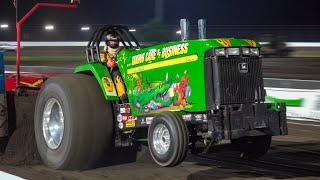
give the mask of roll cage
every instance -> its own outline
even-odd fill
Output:
[[[121,25],[109,25],[111,26],[106,26],[95,30],[86,48],[86,52],[87,62],[90,63],[97,62],[101,62],[100,55],[100,43],[104,37],[108,34],[113,33],[117,35],[119,37],[120,41],[120,45],[124,47],[125,48],[135,49],[139,49],[141,47],[139,43],[132,33],[130,32],[128,27]]]

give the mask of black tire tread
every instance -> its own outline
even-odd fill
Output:
[[[187,154],[188,148],[188,133],[186,125],[180,116],[174,112],[163,112],[161,113],[155,117],[155,119],[160,118],[164,119],[170,123],[174,125],[178,139],[178,142],[177,151],[173,152],[172,158],[170,158],[167,162],[163,163],[158,162],[156,158],[153,155],[151,149],[150,152],[152,157],[156,162],[158,164],[165,167],[172,167],[177,165],[181,163],[185,158]],[[148,134],[149,134],[150,137],[150,131]],[[149,144],[149,148],[150,150],[150,146]]]
[[[255,137],[250,137],[252,142],[251,143],[243,144],[243,146],[241,148],[241,156],[243,159],[247,159],[252,160],[257,159],[265,155],[270,147],[272,137],[270,136],[259,136]]]
[[[100,157],[107,146],[110,145],[113,131],[113,116],[110,103],[106,102],[105,99],[95,78],[87,75],[79,74],[70,74],[49,78],[46,82],[44,87],[49,84],[55,84],[62,87],[67,92],[65,93],[71,95],[68,100],[71,100],[77,108],[72,107],[75,115],[77,123],[72,123],[75,127],[72,134],[77,137],[71,142],[70,152],[65,161],[60,164],[51,164],[46,158],[42,158],[44,163],[56,169],[64,169],[81,170],[94,167],[96,162]],[[41,95],[47,88],[42,88],[39,94],[36,105],[36,117],[39,117],[39,110],[42,96]]]

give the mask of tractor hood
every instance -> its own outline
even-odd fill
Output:
[[[244,39],[220,39],[198,40],[182,41],[166,43],[135,50],[127,49],[121,50],[118,55],[118,65],[126,85],[129,99],[134,114],[157,113],[160,111],[178,111],[182,110],[192,112],[206,111],[206,106],[205,57],[206,52],[214,48],[223,47],[261,47],[256,41]]]
[[[118,57],[119,65],[123,66],[122,68],[126,69],[156,62],[172,58],[183,57],[189,55],[194,55],[203,56],[209,50],[213,48],[224,47],[256,47],[260,48],[261,46],[257,41],[246,39],[224,38],[219,39],[210,39],[200,40],[180,41],[172,42],[161,44],[151,46],[140,49],[132,50],[128,49],[124,49],[120,51]]]

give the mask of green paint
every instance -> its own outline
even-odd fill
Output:
[[[297,107],[302,107],[305,100],[303,98],[297,99],[283,99],[275,97],[270,96],[266,96],[266,101],[270,103],[284,103],[288,106]]]
[[[108,70],[105,66],[100,63],[91,63],[89,64],[81,65],[76,67],[74,72],[77,73],[85,73],[90,72],[94,75],[98,82],[101,88],[106,99],[107,100],[117,100],[120,99],[116,96],[109,96],[107,93],[105,88],[104,87],[102,80],[103,78],[108,77],[112,79],[110,74]]]
[[[280,112],[281,110],[280,104],[278,103],[272,103],[271,106],[271,110],[275,112]]]
[[[206,111],[205,84],[205,54],[210,50],[217,47],[260,47],[260,44],[255,41],[240,39],[220,39],[198,40],[183,41],[171,42],[152,46],[136,50],[132,49],[122,49],[118,55],[118,65],[124,81],[127,88],[127,92],[132,111],[132,115],[137,116],[138,115],[142,116],[147,114],[155,114],[165,110],[188,112],[202,112]],[[110,75],[102,64],[89,64],[77,67],[75,72],[78,73],[89,71],[94,74],[103,90],[107,100],[117,100],[119,97],[111,97],[106,95],[101,79],[104,77],[110,77]]]
[[[157,45],[137,50],[125,49],[119,52],[118,59],[118,64],[128,90],[129,101],[132,102],[131,106],[134,115],[141,114],[142,109],[141,105],[151,106],[154,101],[161,104],[165,110],[183,110],[187,112],[195,112],[206,111],[205,84],[205,74],[204,64],[206,52],[216,47],[223,47],[228,44],[234,47],[251,46],[246,40],[238,39],[215,39],[211,39],[209,40],[197,40],[173,42]],[[191,89],[190,96],[185,98],[186,103],[183,102],[177,92],[168,99],[164,104],[157,97],[161,91],[165,96],[168,91],[172,91],[172,87],[177,86],[184,83],[185,79],[188,79],[186,88]],[[163,90],[165,85],[170,85],[169,89]],[[252,41],[257,47],[260,47],[259,43]],[[180,103],[171,103],[180,100]],[[165,108],[168,102],[170,107]],[[137,105],[138,100],[142,102]],[[140,88],[140,92],[136,90]],[[224,44],[220,42],[227,42]],[[187,57],[189,59],[183,59]],[[155,112],[158,113],[157,109]]]

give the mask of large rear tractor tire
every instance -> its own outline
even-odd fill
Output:
[[[189,141],[187,128],[186,125],[180,116],[173,112],[164,112],[154,117],[154,118],[149,128],[148,133],[148,140],[149,150],[152,157],[155,162],[159,165],[165,167],[175,166],[181,163],[185,158],[187,154]]]
[[[35,115],[35,134],[38,151],[44,164],[55,169],[61,169],[82,170],[94,167],[105,150],[112,148],[113,130],[113,116],[111,104],[106,101],[98,84],[95,78],[90,76],[79,74],[71,74],[69,75],[57,76],[48,79],[40,91],[36,102]]]

